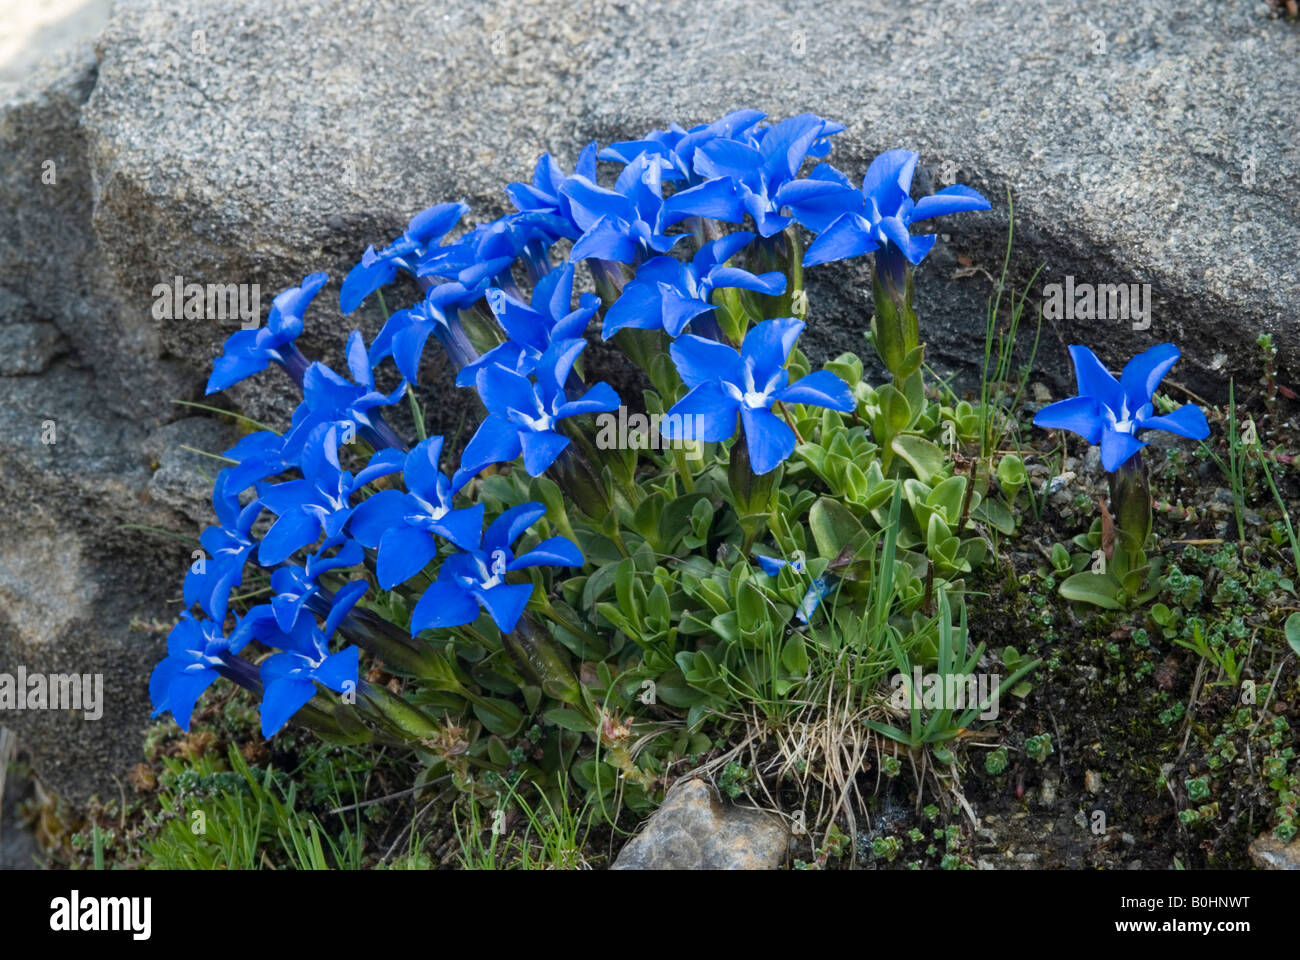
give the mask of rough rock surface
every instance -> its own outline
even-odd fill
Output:
[[[625,845],[613,865],[613,869],[672,870],[754,870],[777,869],[784,861],[788,852],[789,832],[780,820],[760,811],[734,807],[721,802],[713,788],[703,780],[693,779],[673,787],[663,804],[648,820],[639,834]]]
[[[1258,869],[1271,870],[1300,870],[1300,840],[1285,843],[1271,835],[1264,835],[1252,842],[1249,848],[1250,857]]]
[[[60,662],[112,672],[113,709],[92,733],[54,718],[16,720],[44,775],[67,793],[106,788],[125,768],[145,712],[144,682],[161,640],[126,624],[174,617],[186,545],[121,525],[147,523],[192,535],[205,510],[184,445],[208,450],[192,412],[171,402],[200,397],[207,366],[235,322],[153,319],[153,285],[173,280],[261,285],[263,311],[276,290],[319,268],[339,278],[369,242],[384,242],[427,202],[465,196],[479,220],[504,211],[503,184],[526,177],[542,149],[570,165],[584,142],[633,137],[673,119],[692,124],[747,104],[781,117],[808,109],[847,123],[832,159],[857,177],[878,150],[908,144],[923,155],[918,189],[929,192],[954,174],[994,199],[992,213],[951,218],[918,283],[920,310],[937,367],[970,371],[1006,238],[1008,190],[1016,199],[1015,281],[1048,264],[1037,282],[1151,283],[1155,302],[1150,330],[1134,331],[1124,321],[1058,322],[1039,350],[1043,379],[1064,386],[1061,343],[1086,338],[1112,365],[1156,341],[1176,340],[1186,355],[1174,377],[1207,395],[1223,396],[1229,372],[1254,380],[1252,339],[1263,330],[1276,334],[1283,378],[1297,370],[1300,164],[1293,66],[1300,61],[1300,30],[1248,3],[1171,8],[1154,0],[907,2],[900,0],[685,0],[668,9],[642,2],[545,0],[413,5],[387,0],[346,8],[319,0],[122,0],[97,43],[0,89],[0,342],[0,417],[13,439],[0,480],[0,664],[52,670]],[[836,265],[812,273],[813,322],[805,345],[815,357],[862,345],[869,298],[860,265]],[[306,351],[336,364],[353,322],[372,335],[380,321],[373,304],[347,320],[331,307],[333,285],[310,313]],[[294,401],[274,370],[232,390],[227,400],[258,419],[282,423]],[[452,433],[470,403],[429,371],[432,426]],[[53,416],[68,442],[40,444],[41,423]],[[146,450],[151,436],[171,451]]]

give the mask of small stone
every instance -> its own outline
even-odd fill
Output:
[[[1285,843],[1270,834],[1265,834],[1253,841],[1248,850],[1250,857],[1258,869],[1269,870],[1300,870],[1300,839]]]
[[[674,786],[662,806],[652,815],[639,834],[623,848],[612,869],[703,870],[758,870],[779,868],[787,855],[789,831],[779,819],[763,812],[735,807],[720,801],[712,786],[697,778]]]
[[[1052,807],[1056,801],[1058,781],[1054,778],[1048,778],[1043,783],[1040,792],[1040,802],[1043,807]]]
[[[1085,788],[1087,792],[1095,796],[1100,794],[1102,787],[1102,781],[1101,774],[1097,771],[1088,769],[1085,773]]]

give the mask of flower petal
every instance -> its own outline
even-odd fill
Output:
[[[805,326],[804,322],[792,317],[782,317],[763,321],[751,328],[745,335],[740,352],[742,359],[750,364],[754,373],[755,382],[761,386],[778,370],[784,366],[789,355]]]
[[[1077,396],[1053,403],[1039,410],[1033,420],[1034,425],[1050,429],[1065,429],[1084,437],[1090,444],[1095,445],[1100,441],[1105,422],[1101,414],[1100,402],[1091,396]]]
[[[1107,426],[1103,431],[1100,444],[1102,465],[1107,472],[1113,472],[1128,460],[1146,445],[1130,433],[1117,431]]]
[[[841,216],[830,224],[809,247],[804,256],[803,266],[814,266],[834,261],[853,258],[875,250],[880,246],[872,235],[870,225],[862,216],[852,213]]]
[[[917,201],[909,217],[911,223],[959,212],[990,209],[990,202],[977,191],[965,185],[957,184],[945,188],[933,195],[924,197]]]
[[[738,383],[742,378],[741,358],[739,353],[729,346],[689,333],[677,339],[670,345],[670,354],[682,379],[687,386],[693,388],[706,382],[723,380]]]
[[[479,599],[487,610],[502,633],[509,633],[514,630],[517,623],[533,593],[533,584],[501,584],[479,593]]]
[[[706,382],[694,388],[673,406],[661,420],[661,434],[668,439],[710,442],[718,442],[731,438],[735,433],[738,402],[726,393],[716,383]]]
[[[1075,370],[1078,394],[1085,397],[1092,397],[1109,407],[1113,412],[1119,413],[1123,404],[1123,392],[1119,383],[1105,368],[1093,352],[1087,346],[1071,345],[1069,349]]]
[[[507,565],[507,570],[516,570],[541,565],[578,567],[583,565],[584,559],[582,552],[571,540],[562,536],[555,536],[544,540],[524,554],[517,557]]]
[[[569,438],[554,431],[524,431],[520,434],[525,470],[533,477],[539,476],[547,470],[555,460],[568,446],[570,442]]]
[[[411,614],[409,630],[413,637],[425,629],[435,629],[472,623],[479,616],[479,605],[475,598],[450,579],[440,578],[424,592]]]
[[[1204,413],[1200,407],[1194,404],[1186,404],[1166,416],[1138,417],[1138,430],[1153,429],[1160,430],[1195,440],[1204,440],[1209,436],[1210,430]]]
[[[777,393],[775,397],[785,403],[797,403],[815,405],[847,413],[857,409],[850,386],[838,376],[826,370],[821,370],[810,373]]]
[[[1159,383],[1180,357],[1180,350],[1172,342],[1154,346],[1132,358],[1122,371],[1120,385],[1127,400],[1130,412],[1135,412],[1150,402]]]
[[[747,445],[751,468],[757,476],[768,473],[793,452],[796,444],[796,435],[785,422],[766,409],[755,409],[742,404],[741,415],[745,432],[744,440]]]
[[[379,586],[385,590],[391,590],[413,577],[423,569],[437,553],[436,543],[429,532],[402,524],[391,528],[384,533],[380,542],[376,569]]]

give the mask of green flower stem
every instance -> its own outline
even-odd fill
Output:
[[[440,731],[439,725],[421,711],[394,694],[385,687],[366,683],[360,697],[375,711],[381,721],[409,739],[426,740],[434,738]]]
[[[582,706],[582,690],[570,663],[568,651],[532,622],[531,618],[524,616],[519,621],[514,631],[503,636],[503,643],[513,659],[524,673],[541,687],[546,694],[574,706]]]
[[[748,556],[753,545],[766,527],[775,477],[780,468],[759,476],[754,474],[750,462],[746,440],[742,431],[730,447],[728,469],[728,479],[733,505],[744,532],[742,553]]]
[[[1132,551],[1143,551],[1152,529],[1152,502],[1141,452],[1137,452],[1109,476],[1111,507],[1117,530],[1126,535],[1122,538],[1129,542],[1123,545]]]
[[[597,637],[556,610],[547,597],[539,591],[535,591],[529,607],[548,620],[577,637],[594,650],[599,651],[608,651],[608,644]]]
[[[873,271],[873,294],[875,313],[872,322],[873,343],[882,361],[891,374],[897,387],[901,390],[908,377],[921,368],[923,353],[919,341],[918,321],[913,308],[913,276],[911,267],[903,270],[904,283],[901,289],[877,270]]]

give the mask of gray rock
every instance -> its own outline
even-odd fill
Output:
[[[1250,857],[1257,868],[1264,870],[1300,870],[1300,840],[1294,840],[1289,843],[1285,843],[1270,834],[1265,834],[1253,841],[1248,849]]]
[[[57,328],[51,323],[22,322],[0,326],[0,376],[34,375],[43,372],[61,351],[61,336]]]
[[[1048,323],[1033,377],[1061,397],[1071,386],[1062,345],[1086,340],[1114,367],[1154,341],[1176,340],[1185,352],[1174,377],[1206,396],[1223,397],[1228,374],[1255,375],[1254,336],[1274,333],[1281,377],[1295,372],[1300,294],[1294,251],[1300,247],[1297,106],[1288,78],[1300,52],[1296,29],[1240,4],[1199,5],[1172,16],[1155,0],[1056,3],[984,0],[950,17],[940,5],[886,0],[685,0],[668,13],[647,3],[549,0],[414,5],[385,0],[346,10],[317,0],[122,0],[94,48],[74,44],[51,64],[0,79],[0,324],[54,324],[68,352],[61,357],[45,339],[0,385],[0,415],[16,439],[0,479],[0,515],[7,517],[0,576],[0,663],[86,661],[116,672],[117,711],[87,738],[75,724],[21,729],[45,776],[66,793],[108,788],[145,716],[144,682],[161,641],[127,630],[131,618],[169,620],[188,552],[182,544],[120,525],[147,524],[193,536],[201,507],[188,461],[143,455],[146,439],[181,419],[167,442],[205,449],[194,418],[171,401],[197,399],[231,322],[154,320],[153,287],[182,275],[187,281],[258,284],[263,301],[312,270],[328,269],[336,281],[311,309],[304,349],[335,365],[354,324],[371,336],[382,322],[374,303],[347,319],[336,313],[337,281],[369,242],[385,242],[428,202],[465,196],[478,222],[505,211],[504,183],[527,178],[536,154],[549,149],[568,167],[586,141],[635,137],[672,120],[694,124],[747,104],[781,117],[809,109],[847,123],[832,160],[856,178],[879,150],[904,144],[922,152],[918,189],[929,192],[954,172],[994,200],[993,212],[952,218],[918,279],[918,306],[935,367],[969,376],[982,350],[986,304],[1006,240],[1008,192],[1014,197],[1018,232],[1010,280],[1019,285],[1046,262],[1035,289],[1072,275],[1078,283],[1151,283],[1154,313],[1145,332],[1119,320]],[[812,321],[805,347],[815,360],[861,344],[870,309],[863,264],[843,264],[811,273]],[[295,398],[276,370],[231,389],[227,400],[261,421],[284,424]],[[431,368],[423,389],[431,429],[451,433],[477,405]],[[39,443],[40,424],[55,416],[62,436],[54,448]]]
[[[683,869],[728,870],[742,869],[749,870],[776,869],[784,862],[788,850],[789,832],[779,819],[757,810],[739,808],[723,803],[712,786],[699,778],[675,785],[660,808],[651,816],[638,835],[626,844],[617,857],[612,869],[678,870]]]
[[[193,417],[174,422],[159,429],[144,442],[143,450],[157,465],[147,485],[147,492],[153,501],[185,515],[196,526],[206,526],[214,522],[211,500],[213,477],[227,464],[204,454],[218,455],[238,441],[238,432],[234,427],[210,418]]]

